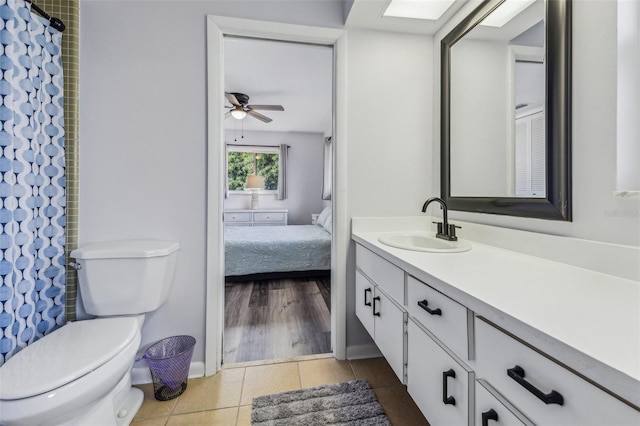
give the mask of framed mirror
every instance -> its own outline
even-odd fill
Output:
[[[485,0],[441,41],[441,196],[452,210],[571,221],[571,0]],[[520,7],[509,13],[505,10],[512,6]]]

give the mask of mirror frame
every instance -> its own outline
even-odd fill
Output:
[[[451,196],[450,143],[450,93],[451,47],[501,4],[506,0],[485,0],[449,33],[441,41],[441,195],[450,210],[568,221],[572,220],[571,197],[571,11],[571,0],[545,0],[546,98],[545,112],[546,124],[545,132],[546,142],[546,198]]]

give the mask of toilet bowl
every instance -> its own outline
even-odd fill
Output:
[[[4,384],[0,389],[0,422],[4,425],[38,425],[63,424],[66,420],[75,419],[76,424],[96,425],[110,423],[91,416],[78,416],[83,412],[90,413],[106,403],[116,408],[116,414],[127,408],[122,400],[117,406],[113,401],[123,395],[113,395],[112,392],[123,378],[128,377],[141,339],[140,331],[144,316],[95,319],[71,323],[33,343],[8,360],[0,370],[0,382]],[[126,410],[135,413],[138,407]]]
[[[164,302],[173,275],[176,253],[179,247],[177,243],[150,241],[125,241],[94,244],[84,251],[80,249],[72,252],[83,269],[89,266],[79,277],[80,290],[93,294],[93,303],[99,304],[99,297],[103,298],[107,308],[89,308],[94,315],[116,315],[69,323],[63,326],[22,349],[0,367],[0,425],[106,426],[129,425],[142,403],[143,395],[141,390],[131,387],[131,371],[141,340],[141,331],[146,312],[152,312]],[[155,294],[145,297],[148,292],[162,292],[163,296],[159,297]],[[100,274],[93,280],[91,269]],[[167,258],[165,262],[159,262],[159,257]],[[109,285],[110,291],[105,290],[104,285]],[[124,285],[127,291],[118,291]],[[101,263],[109,263],[105,269]],[[140,289],[137,293],[132,288]]]

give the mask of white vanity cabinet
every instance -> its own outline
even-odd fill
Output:
[[[441,278],[433,279],[427,268],[418,269],[411,265],[413,257],[378,251],[377,239],[359,237],[356,246],[356,313],[398,376],[407,384],[408,392],[432,426],[447,425],[487,426],[512,425],[575,425],[640,426],[640,410],[624,400],[634,401],[633,389],[624,396],[588,378],[594,364],[584,364],[583,358],[564,355],[562,362],[548,353],[563,343],[523,326],[518,318],[511,319],[482,300],[468,297]],[[439,268],[440,258],[434,255],[432,268]]]
[[[385,260],[363,248],[359,247],[357,253],[356,288],[356,315],[372,338],[401,382],[405,384],[406,346],[406,326],[408,314],[404,308],[384,289],[389,289],[393,292],[400,295],[402,302],[404,293],[404,272]]]
[[[611,395],[554,361],[550,357],[512,337],[479,318],[476,322],[476,348],[478,376],[485,380],[521,412],[538,425],[611,425],[619,426],[640,424],[640,413]]]
[[[407,385],[409,393],[432,426],[443,425],[473,425],[474,377],[474,372],[440,341],[411,317],[408,323],[408,350]]]

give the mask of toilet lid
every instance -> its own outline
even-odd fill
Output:
[[[72,322],[49,334],[26,347],[9,359],[0,369],[0,400],[12,400],[35,396],[60,387],[100,367],[126,348],[134,339],[138,332],[138,317],[118,317],[116,318],[104,318]]]

